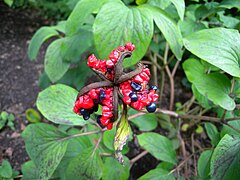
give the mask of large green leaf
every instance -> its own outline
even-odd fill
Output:
[[[197,167],[198,171],[198,175],[200,178],[201,179],[209,179],[210,167],[210,158],[211,160],[212,151],[211,150],[207,150],[203,152],[202,152],[198,160],[198,165]]]
[[[164,9],[167,8],[171,3],[171,1],[169,0],[148,0],[147,3],[153,6],[156,6],[162,8],[160,9]]]
[[[148,132],[150,133],[144,133],[140,135],[137,136],[138,141],[141,147],[148,151],[150,153],[156,158],[160,160],[174,164],[176,164],[177,160],[176,157],[176,153],[174,150],[172,143],[168,138],[163,136],[156,133]]]
[[[80,61],[80,57],[91,45],[92,47],[93,39],[92,33],[93,32],[82,29],[80,29],[79,32],[71,36],[66,36],[61,46],[61,53],[63,56],[63,60],[66,62]]]
[[[30,60],[36,60],[39,50],[42,44],[48,39],[54,36],[57,36],[58,34],[58,32],[52,27],[45,27],[45,26],[38,29],[38,30],[34,35],[31,40],[28,49],[28,55]]]
[[[102,7],[97,16],[93,26],[94,39],[96,48],[101,58],[107,58],[109,54],[112,50],[116,48],[120,45],[124,45],[125,43],[130,41],[136,45],[136,49],[133,54],[131,60],[126,60],[125,65],[129,66],[134,64],[138,62],[142,58],[146,52],[151,40],[153,33],[153,23],[149,12],[141,8],[131,7],[127,7],[121,2],[109,2]]]
[[[207,75],[204,71],[204,67],[201,63],[201,62],[195,59],[187,59],[183,64],[183,68],[186,74],[189,81],[194,84],[195,87],[197,88],[198,92],[205,96],[215,104],[216,104],[227,110],[233,110],[235,107],[235,103],[233,99],[229,96],[231,87],[231,83],[229,79],[228,79],[226,75],[216,72],[208,74]]]
[[[85,151],[81,154],[75,158],[70,162],[66,171],[66,175],[67,179],[77,179],[81,178],[83,180],[90,180],[88,179],[95,180],[99,180],[102,175],[102,170],[103,164],[101,158],[98,153],[99,152],[95,152],[93,155],[93,148],[91,147],[92,148],[85,149]]]
[[[182,21],[184,19],[185,5],[185,4],[184,0],[171,0],[172,4],[173,3],[177,10],[179,16]]]
[[[206,96],[201,94],[195,86],[196,85],[192,84],[192,90],[193,94],[198,102],[201,106],[207,109],[209,109],[213,106],[213,102],[212,104],[211,102]]]
[[[70,15],[67,21],[66,26],[66,34],[69,35],[73,35],[79,31],[82,27],[82,26],[86,21],[87,19],[91,14],[92,13],[97,10],[105,3],[110,0],[80,0]]]
[[[206,29],[206,27],[203,23],[194,21],[190,19],[187,19],[183,21],[179,21],[178,24],[178,25],[181,31],[183,37],[185,37],[189,35],[190,35],[190,34],[203,29]]]
[[[103,177],[102,175],[103,180],[124,180],[128,179],[128,178],[130,174],[130,163],[127,157],[124,157],[124,165],[122,165],[113,157],[106,157],[103,168]]]
[[[22,180],[30,180],[37,179],[38,177],[37,173],[38,171],[33,161],[28,161],[23,164],[21,169],[23,176]]]
[[[85,121],[84,121],[82,117],[74,113],[73,110],[74,105],[78,92],[74,89],[68,86],[60,84],[56,84],[58,85],[53,85],[49,87],[43,91],[39,93],[37,100],[37,106],[41,113],[49,120],[55,123],[61,124],[74,125],[83,125],[87,122]]]
[[[194,54],[202,59],[215,66],[223,70],[229,74],[233,76],[240,77],[240,70],[239,66],[240,60],[240,35],[237,30],[221,28],[215,28],[213,29],[208,29],[199,31],[194,33],[190,35],[184,39],[184,44],[187,49]]]
[[[172,51],[179,61],[180,60],[181,60],[183,52],[182,49],[183,44],[182,41],[182,36],[180,30],[177,25],[166,12],[161,9],[160,8],[147,5],[145,5],[143,9],[147,9],[150,10],[152,16],[154,20],[154,21],[159,29],[163,34],[169,45]]]
[[[139,180],[175,180],[175,177],[171,174],[170,173],[170,172],[164,169],[160,168],[156,168],[152,170],[151,170],[139,178]]]
[[[240,1],[238,0],[223,0],[219,5],[219,7],[221,7],[229,9],[234,8],[234,7],[240,9]]]
[[[240,177],[240,173],[239,169],[240,165],[240,139],[237,135],[236,137],[228,135],[225,135],[221,140],[215,149],[212,156],[211,160],[211,164],[210,168],[211,172],[211,177],[213,180],[226,179],[239,179]]]
[[[55,41],[48,47],[46,52],[44,66],[46,73],[51,81],[54,82],[55,82],[61,78],[67,71],[70,65],[69,63],[64,62],[63,57],[61,50],[61,47],[64,41],[64,39],[59,39]]]
[[[150,114],[151,113],[147,114],[131,119],[131,123],[132,122],[138,127],[140,131],[149,131],[153,130],[157,127],[158,123],[157,119],[157,115],[152,113]]]
[[[25,142],[26,149],[30,157],[34,162],[35,165],[38,170],[38,179],[43,179],[41,180],[49,179],[52,175],[63,157],[67,148],[68,142],[68,141],[64,139],[67,135],[64,133],[60,131],[55,127],[51,125],[40,123],[36,124],[32,124],[27,126],[27,127],[22,134],[22,136]]]
[[[162,8],[160,9],[164,9],[168,7],[171,3],[172,2],[176,8],[179,16],[182,21],[184,17],[185,5],[185,4],[184,0],[148,0],[148,2],[147,3],[153,6],[156,6]]]
[[[222,137],[227,134],[229,135],[240,136],[240,133],[232,128],[226,125],[223,125],[221,132],[221,137]],[[229,124],[236,129],[240,130],[240,119],[238,120],[236,120],[228,122],[228,124]]]

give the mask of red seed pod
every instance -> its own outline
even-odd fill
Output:
[[[107,129],[110,130],[112,129],[113,125],[113,123],[111,122],[107,125]]]
[[[134,51],[135,49],[135,45],[130,42],[127,42],[125,45],[126,49],[128,49],[130,51]]]
[[[102,107],[102,115],[98,115],[98,122],[102,127],[106,127],[110,130],[113,126],[113,121],[115,121],[117,117],[116,116],[116,101],[113,105],[113,95],[119,99],[121,99],[126,104],[137,110],[142,110],[145,106],[148,112],[154,112],[156,109],[156,102],[159,96],[156,92],[157,88],[156,86],[150,86],[150,90],[146,88],[148,88],[148,82],[150,79],[150,70],[141,64],[136,68],[139,68],[129,74],[128,80],[126,75],[122,76],[126,72],[121,70],[122,66],[117,62],[120,58],[122,63],[122,59],[132,54],[130,53],[135,50],[135,45],[130,42],[126,42],[125,46],[120,46],[116,49],[111,52],[109,56],[109,60],[100,60],[96,58],[94,54],[90,55],[87,63],[89,67],[94,69],[94,70],[104,82],[102,82],[103,86],[99,83],[94,84],[79,92],[79,95],[74,105],[73,111],[78,115],[82,115],[85,120],[89,119],[90,115],[98,110],[98,106],[101,105]],[[118,78],[114,80],[115,76],[115,71]],[[108,84],[106,87],[103,85]],[[85,90],[89,87],[89,90]],[[125,78],[126,80],[122,82]],[[91,88],[96,87],[98,88]]]

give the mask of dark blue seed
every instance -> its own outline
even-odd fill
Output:
[[[83,115],[89,115],[89,111],[87,109],[81,108],[80,111],[81,115],[85,116]]]
[[[131,86],[133,90],[138,91],[143,87],[139,84],[135,82],[131,82]]]
[[[89,113],[88,115],[83,115],[83,118],[84,120],[88,120],[90,117]]]
[[[94,104],[93,109],[94,112],[97,112],[98,110],[98,104]]]
[[[100,126],[101,128],[105,128],[104,127],[101,123],[100,118],[103,116],[99,115],[97,117],[97,122]]]
[[[99,97],[100,101],[104,100],[106,96],[106,95],[105,91],[101,89],[100,92]]]
[[[147,111],[150,113],[152,113],[156,111],[156,104],[155,103],[151,103],[147,106],[146,107]]]
[[[107,72],[110,73],[112,72],[113,68],[107,68]]]
[[[138,99],[138,97],[136,93],[134,92],[133,92],[129,94],[130,99],[131,97],[131,102],[136,102]]]
[[[158,86],[153,85],[151,87],[150,85],[150,90],[155,90],[156,92],[158,88],[156,87]]]

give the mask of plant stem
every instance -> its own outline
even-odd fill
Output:
[[[166,71],[170,81],[170,99],[169,110],[171,111],[173,109],[174,99],[174,80],[172,76],[171,72],[167,64],[167,63],[169,48],[168,44],[166,42],[166,46],[164,56],[164,65],[166,65],[165,68]]]
[[[171,76],[174,77],[176,73],[178,67],[180,63],[179,59],[174,66],[173,70],[172,71]]]
[[[148,153],[149,152],[145,150],[145,151],[142,152],[132,159],[130,160],[130,164],[131,166],[137,161]]]
[[[59,139],[59,141],[62,141],[77,137],[89,135],[93,134],[97,134],[103,132],[103,130],[98,130],[100,131],[95,131],[87,132],[79,134],[72,135],[70,136]]]
[[[95,147],[92,153],[91,157],[93,157],[97,149],[98,148],[103,136],[103,133],[101,133],[101,135],[97,142]]]

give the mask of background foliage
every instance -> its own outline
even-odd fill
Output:
[[[34,34],[29,45],[28,56],[31,61],[37,60],[39,50],[43,43],[50,40],[50,44],[46,51],[44,62],[44,71],[40,77],[39,84],[43,91],[38,94],[37,107],[46,119],[57,124],[57,126],[44,123],[38,123],[29,125],[22,134],[26,144],[26,149],[31,159],[22,166],[23,179],[74,179],[80,176],[84,179],[126,179],[130,177],[130,169],[139,158],[149,153],[158,161],[158,166],[140,177],[140,179],[168,179],[183,178],[188,179],[192,177],[203,179],[238,179],[240,175],[237,170],[239,168],[240,132],[239,103],[240,70],[239,66],[240,58],[239,12],[240,6],[238,1],[225,0],[207,1],[196,0],[192,1],[176,0],[135,0],[83,0],[39,1],[23,2],[42,9],[49,12],[48,16],[59,20],[56,25],[42,27]],[[135,144],[143,150],[139,155],[130,159],[126,155],[131,149],[125,145],[123,150],[125,165],[120,165],[114,157],[114,136],[116,128],[110,131],[100,130],[92,120],[87,122],[72,112],[72,108],[78,91],[92,72],[87,68],[86,59],[91,53],[95,53],[98,58],[105,59],[111,50],[130,41],[136,45],[136,50],[131,58],[124,66],[130,68],[142,59],[149,64],[152,69],[153,79],[160,87],[160,102],[163,97],[163,89],[169,87],[170,94],[168,110],[159,109],[158,113],[152,114],[144,114],[129,109],[128,118],[130,128],[129,144]],[[175,77],[176,71],[185,73],[186,77],[181,77],[183,86],[191,91],[193,96],[184,103],[174,101]],[[195,150],[194,144],[186,154],[187,141],[184,137],[191,137],[192,144],[196,135],[204,131],[210,139],[208,148]],[[11,6],[17,6],[14,1],[4,1]],[[165,86],[165,74],[169,79],[169,86]],[[193,157],[192,167],[187,165],[187,161]],[[5,162],[1,167],[9,165]],[[159,102],[159,108],[163,105]]]

